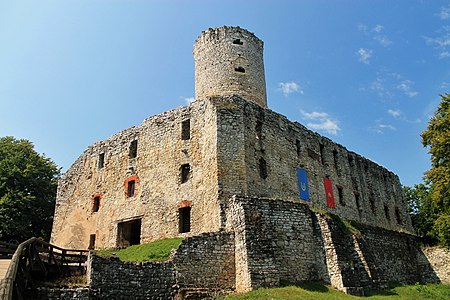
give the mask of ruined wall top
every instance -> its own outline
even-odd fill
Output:
[[[210,96],[223,96],[235,94],[242,96],[245,99],[254,102],[263,107],[267,107],[266,96],[266,89],[263,58],[263,42],[252,33],[239,27],[233,27],[225,26],[220,28],[210,29],[202,32],[196,41],[193,51],[195,63],[195,99],[204,98]]]

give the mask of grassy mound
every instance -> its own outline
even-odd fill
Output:
[[[114,249],[96,250],[95,253],[100,256],[104,257],[108,257],[113,256],[118,257],[122,261],[164,261],[169,259],[170,253],[173,249],[177,249],[181,243],[183,239],[181,238],[168,238],[159,240],[149,243],[145,244],[135,245],[122,249]]]
[[[229,300],[255,299],[262,300],[294,300],[298,299],[331,300],[349,300],[362,299],[366,298],[372,300],[379,300],[383,299],[390,300],[424,299],[445,300],[450,299],[450,285],[436,284],[402,286],[398,286],[387,290],[377,291],[371,291],[367,292],[365,297],[360,297],[348,295],[340,291],[335,290],[330,287],[314,283],[307,283],[296,287],[292,286],[280,288],[268,289],[260,289],[249,292],[245,294],[237,295],[230,295],[222,299]]]

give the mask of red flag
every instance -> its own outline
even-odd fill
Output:
[[[330,179],[326,178],[324,178],[324,185],[326,196],[327,202],[327,206],[331,208],[336,208],[335,202],[334,199],[332,184],[332,182]]]

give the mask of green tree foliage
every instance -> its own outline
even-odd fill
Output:
[[[34,150],[34,146],[30,141],[22,139],[19,140],[12,137],[0,137],[0,240],[7,241],[21,242],[33,236],[42,237],[48,239],[50,235],[53,217],[55,203],[57,182],[60,172],[59,168],[48,158],[39,154]]]
[[[433,229],[435,234],[441,243],[450,247],[450,156],[450,94],[441,95],[441,102],[433,117],[429,121],[427,129],[422,134],[422,142],[425,147],[429,147],[429,152],[431,155],[432,168],[426,172],[426,179],[431,182],[430,198],[436,213],[436,218],[434,222]]]

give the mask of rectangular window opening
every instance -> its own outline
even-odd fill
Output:
[[[371,197],[370,195],[369,200],[372,213],[376,214],[376,209],[375,202],[372,195]]]
[[[104,167],[104,165],[105,153],[101,153],[99,154],[98,163],[98,168],[100,169]]]
[[[137,156],[137,140],[135,140],[130,143],[129,152],[129,158],[136,158]]]
[[[354,195],[356,204],[358,210],[360,210],[360,197],[359,193],[355,192],[354,191]]]
[[[182,208],[179,208],[179,233],[183,233],[190,232],[190,227],[191,211],[191,207],[186,207]]]
[[[324,145],[322,144],[318,145],[320,146],[320,159],[322,164],[324,164],[325,160],[324,159]]]
[[[239,39],[235,39],[233,42],[233,44],[239,45],[243,45],[243,42]]]
[[[395,209],[395,213],[397,224],[401,225],[402,223],[402,221],[399,209],[397,206]]]
[[[389,209],[387,205],[385,203],[384,208],[384,210],[385,216],[388,221],[390,220]]]
[[[130,180],[132,181],[128,181],[127,186],[127,196],[129,197],[133,197],[135,194],[135,189],[136,187],[135,180]]]
[[[140,244],[141,232],[141,218],[133,220],[119,223],[118,224],[117,248],[124,248],[129,246],[136,245]]]
[[[268,176],[267,168],[267,164],[265,160],[261,157],[259,160],[259,170],[260,176],[262,179],[266,179]]]
[[[190,119],[189,119],[182,121],[181,126],[181,139],[184,140],[189,140],[190,138]]]
[[[338,170],[338,159],[337,154],[338,154],[337,150],[333,150],[333,158],[335,169]]]
[[[181,183],[184,183],[188,181],[189,180],[191,171],[190,164],[182,164],[180,168],[180,179]]]
[[[99,211],[100,203],[100,196],[95,196],[93,200],[92,208],[92,212],[97,212]]]
[[[345,206],[345,203],[343,195],[343,188],[340,186],[336,186],[338,191],[338,198],[340,205]]]
[[[258,120],[256,123],[255,129],[256,133],[256,135],[257,139],[261,140],[262,138],[262,127],[263,123],[262,122]]]
[[[95,248],[96,234],[90,234],[89,244],[88,249],[90,250],[94,250]]]
[[[301,145],[299,140],[297,138],[296,140],[296,148],[297,156],[300,157],[301,155]]]

